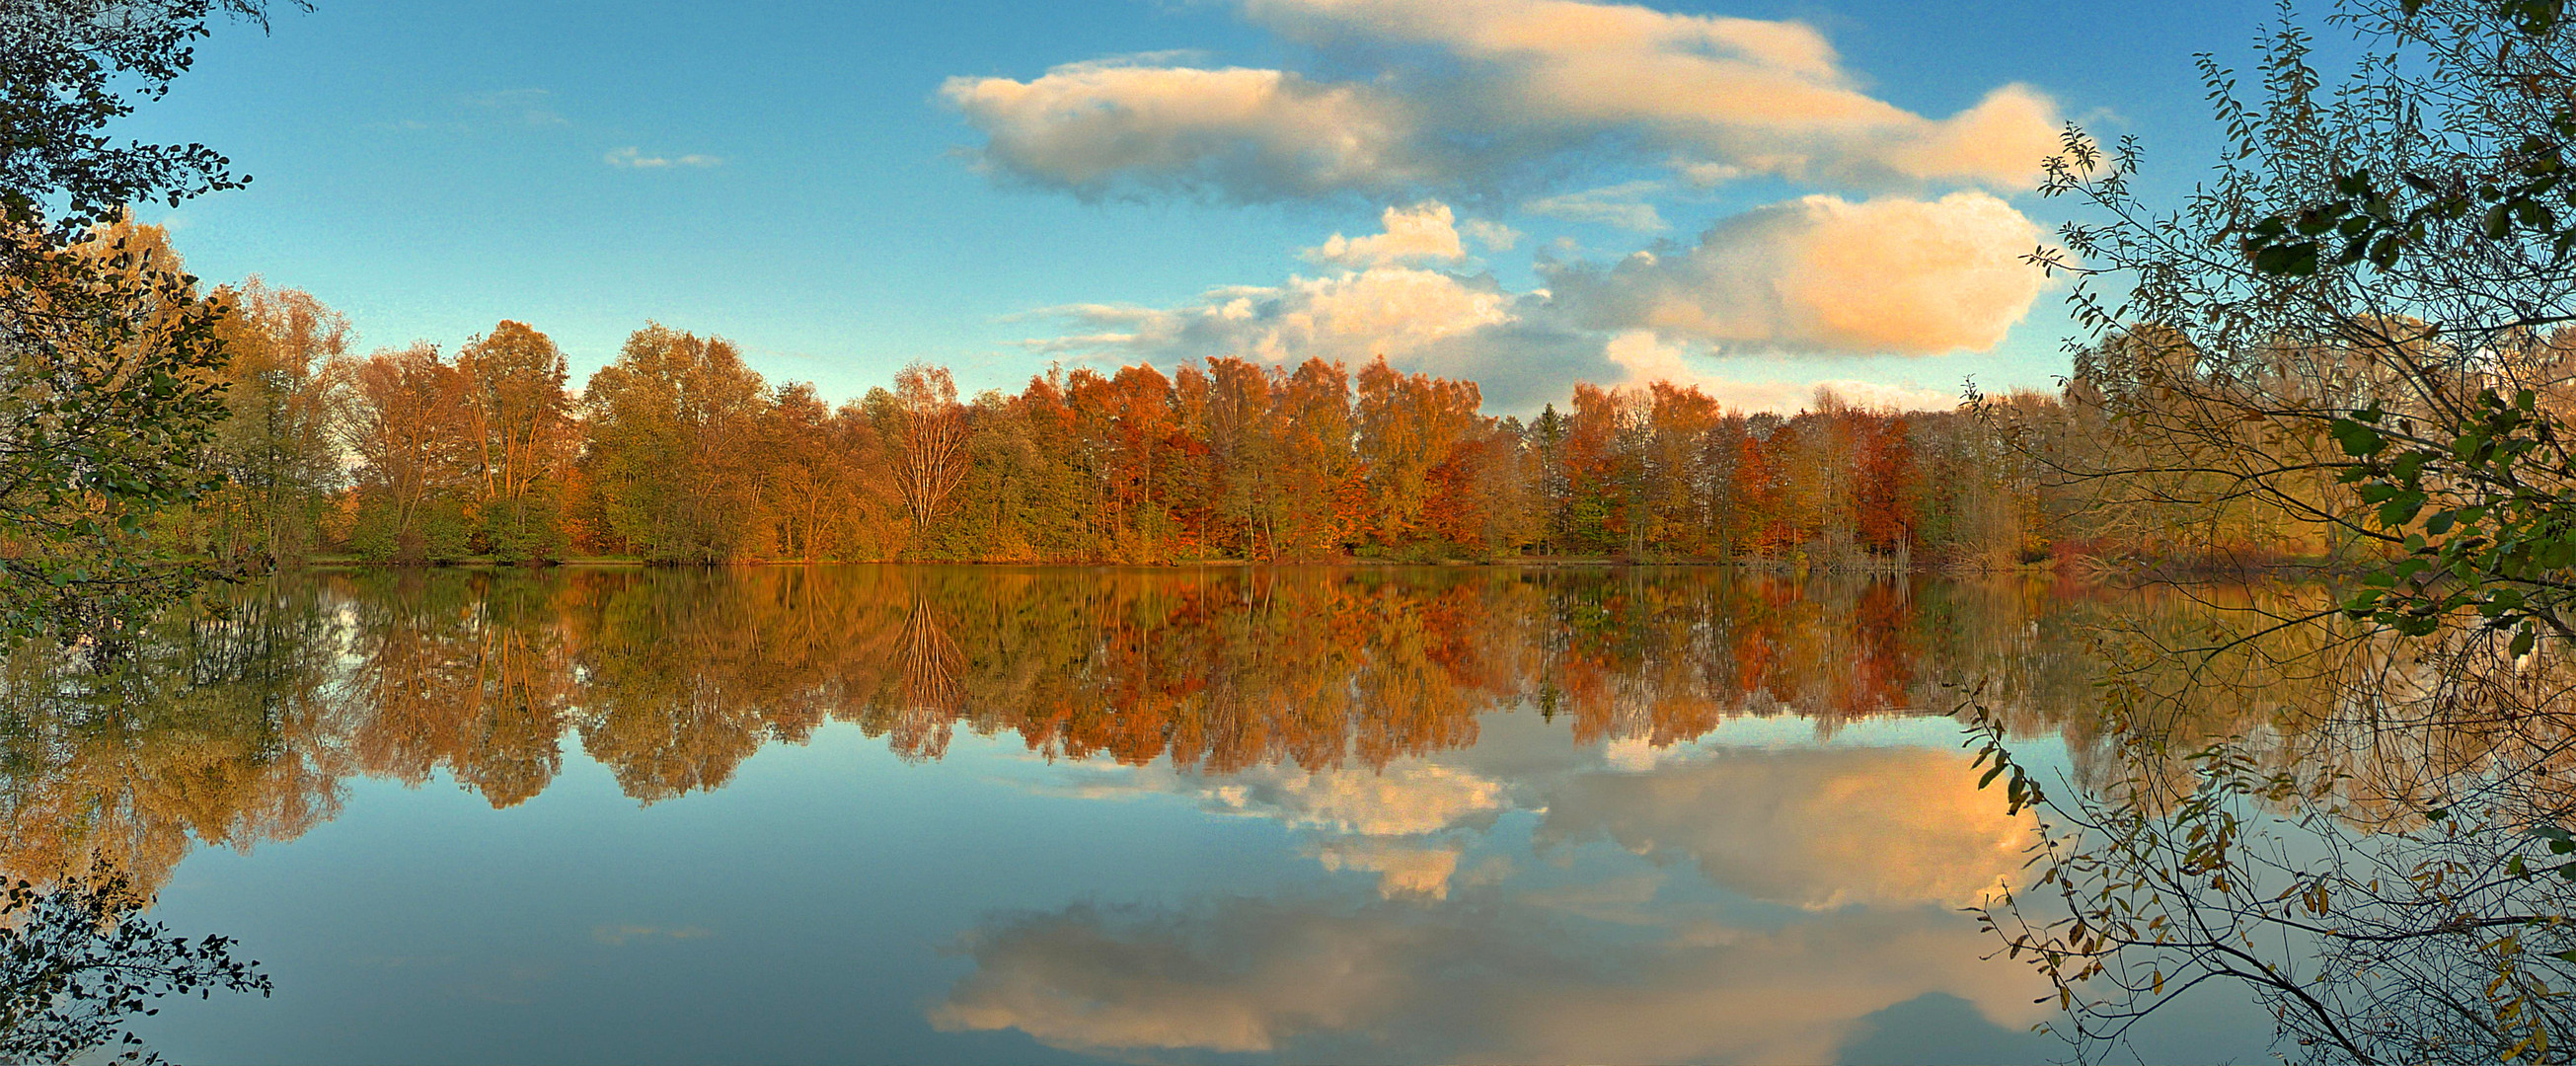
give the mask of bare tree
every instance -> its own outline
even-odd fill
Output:
[[[968,469],[963,450],[967,415],[957,400],[957,392],[948,369],[917,362],[906,366],[896,377],[899,453],[896,474],[898,488],[918,539],[941,515],[947,500]]]

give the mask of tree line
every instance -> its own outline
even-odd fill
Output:
[[[222,415],[199,457],[213,490],[162,518],[163,535],[235,571],[338,555],[388,562],[541,561],[612,555],[662,563],[915,560],[1153,564],[1190,561],[1471,560],[1534,556],[1757,562],[1822,568],[2007,567],[2045,556],[2052,539],[2037,466],[1971,412],[1902,413],[1858,407],[1824,393],[1795,416],[1734,411],[1692,385],[1572,386],[1571,402],[1526,420],[1485,415],[1476,383],[1321,361],[1269,366],[1221,356],[1176,368],[1049,368],[1019,390],[960,397],[948,369],[916,364],[858,398],[831,405],[810,384],[767,382],[727,340],[651,324],[631,334],[614,360],[575,389],[561,349],[531,325],[507,320],[449,352],[427,342],[355,355],[347,321],[308,294],[252,281],[202,296],[220,309]],[[174,259],[161,232],[127,222],[98,238]],[[2002,401],[2025,412],[2058,412],[2057,399],[2027,394]]]

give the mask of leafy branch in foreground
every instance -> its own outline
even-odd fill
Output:
[[[193,993],[204,999],[217,991],[271,993],[271,980],[252,963],[232,958],[233,940],[213,935],[191,942],[135,915],[149,904],[120,875],[101,869],[82,879],[68,879],[47,891],[25,880],[10,880],[0,894],[0,1063],[53,1063],[71,1061],[109,1049],[118,1063],[157,1063],[163,1060],[125,1027],[130,1016],[155,1014],[154,999]]]
[[[156,512],[194,499],[213,485],[195,461],[224,411],[219,373],[225,355],[213,330],[222,306],[195,298],[192,278],[154,263],[152,251],[111,238],[106,245],[55,251],[22,237],[8,273],[0,275],[0,579],[0,632],[51,632],[111,638],[123,622],[197,584],[203,569],[169,557],[150,541],[147,523]]]
[[[2567,1062],[2576,1045],[2576,866],[2576,791],[2566,784],[2576,741],[2576,463],[2567,426],[2576,408],[2576,203],[2563,148],[2576,131],[2576,34],[2549,0],[2345,0],[2328,19],[2358,37],[2364,54],[2340,85],[2317,73],[2307,32],[2289,21],[2261,38],[2252,99],[2212,56],[2199,64],[2227,142],[2213,175],[2168,213],[2140,200],[2136,143],[2104,149],[2072,130],[2041,192],[2088,203],[2095,217],[2061,229],[2063,252],[2034,258],[2074,273],[2077,379],[2069,387],[2103,411],[2106,462],[2061,468],[2116,503],[2208,510],[2254,500],[2360,580],[2358,590],[2241,589],[2230,616],[2188,633],[2103,630],[2114,664],[2100,693],[2111,734],[2077,756],[2083,779],[2010,798],[2042,814],[2028,880],[1982,913],[2006,951],[2048,977],[2078,1048],[2098,1053],[2174,997],[2214,981],[2250,988],[2298,1059],[2361,1062]],[[1969,709],[1978,744],[2006,753],[1989,715]]]
[[[2384,782],[2443,778],[2446,735],[2438,730],[2377,731],[2359,720],[2338,723],[2297,744],[2268,745],[2233,735],[2177,751],[2169,706],[2127,685],[2113,685],[2110,765],[2121,768],[2105,787],[2039,786],[2013,767],[2014,800],[2042,814],[2024,885],[1976,910],[1982,926],[2047,980],[2061,1016],[2049,1026],[2089,1059],[2103,1056],[2174,999],[2213,982],[2251,991],[2300,1061],[2384,1062],[2568,1062],[2576,1023],[2576,925],[2567,917],[2576,903],[2576,846],[2562,830],[2499,816],[2535,805],[2502,774],[2419,817]],[[2501,751],[2565,750],[2566,722],[2490,735]],[[1964,709],[1983,754],[2010,766],[2000,720],[1975,703]],[[2376,759],[2333,758],[2374,751]]]
[[[0,636],[45,631],[68,638],[111,638],[141,611],[193,586],[203,573],[148,542],[143,524],[153,513],[203,492],[206,480],[185,470],[221,415],[221,343],[211,327],[219,310],[196,299],[193,280],[130,242],[130,204],[157,199],[169,203],[242,184],[223,157],[202,145],[117,144],[105,129],[132,112],[132,100],[157,98],[193,64],[193,45],[219,14],[265,22],[265,0],[14,0],[0,16]]]
[[[2349,618],[2371,620],[2411,637],[2432,633],[2454,614],[2473,611],[2490,630],[2513,630],[2511,654],[2529,653],[2542,630],[2576,642],[2576,585],[2569,572],[2576,562],[2576,456],[2570,456],[2555,419],[2536,410],[2534,391],[2522,388],[2508,401],[2491,390],[2480,393],[2467,411],[2434,425],[2386,412],[2376,404],[2333,422],[2329,429],[2352,463],[2339,480],[2357,486],[2377,536],[2398,554],[2392,561],[2361,576],[2363,588],[2343,608]]]
[[[104,128],[133,112],[132,98],[157,99],[194,63],[193,42],[208,35],[215,16],[226,15],[266,26],[266,0],[13,0],[0,20],[0,138],[0,217],[13,229],[44,230],[49,224],[57,243],[75,240],[92,226],[115,221],[128,204],[160,200],[172,205],[202,193],[240,187],[250,180],[230,173],[228,159],[203,144],[171,145],[115,144]]]

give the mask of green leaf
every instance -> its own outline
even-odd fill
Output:
[[[2320,252],[2319,245],[2312,240],[2292,243],[2267,245],[2259,249],[2254,256],[2254,265],[2257,272],[2286,276],[2310,276],[2316,273]]]
[[[2356,420],[2349,418],[2338,418],[2330,424],[2329,431],[2346,455],[2358,458],[2366,458],[2376,454],[2385,448],[2387,442],[2378,432]]]

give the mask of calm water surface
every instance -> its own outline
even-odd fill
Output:
[[[38,872],[104,855],[161,890],[153,916],[181,934],[230,934],[275,977],[276,997],[174,1002],[140,1031],[175,1062],[2047,1062],[2069,1049],[2028,1029],[2050,1017],[2042,983],[1994,950],[1962,909],[2015,876],[2028,826],[1976,785],[1948,682],[1982,682],[2050,773],[2082,775],[2087,739],[2084,621],[2130,605],[2046,584],[1782,580],[1690,569],[1105,570],[855,567],[819,569],[312,574],[239,591],[221,618],[171,623],[155,635],[142,680],[70,691],[11,675],[0,866]],[[2137,1041],[2148,1061],[2268,1061],[2269,1022],[2216,988],[2184,1002]]]

